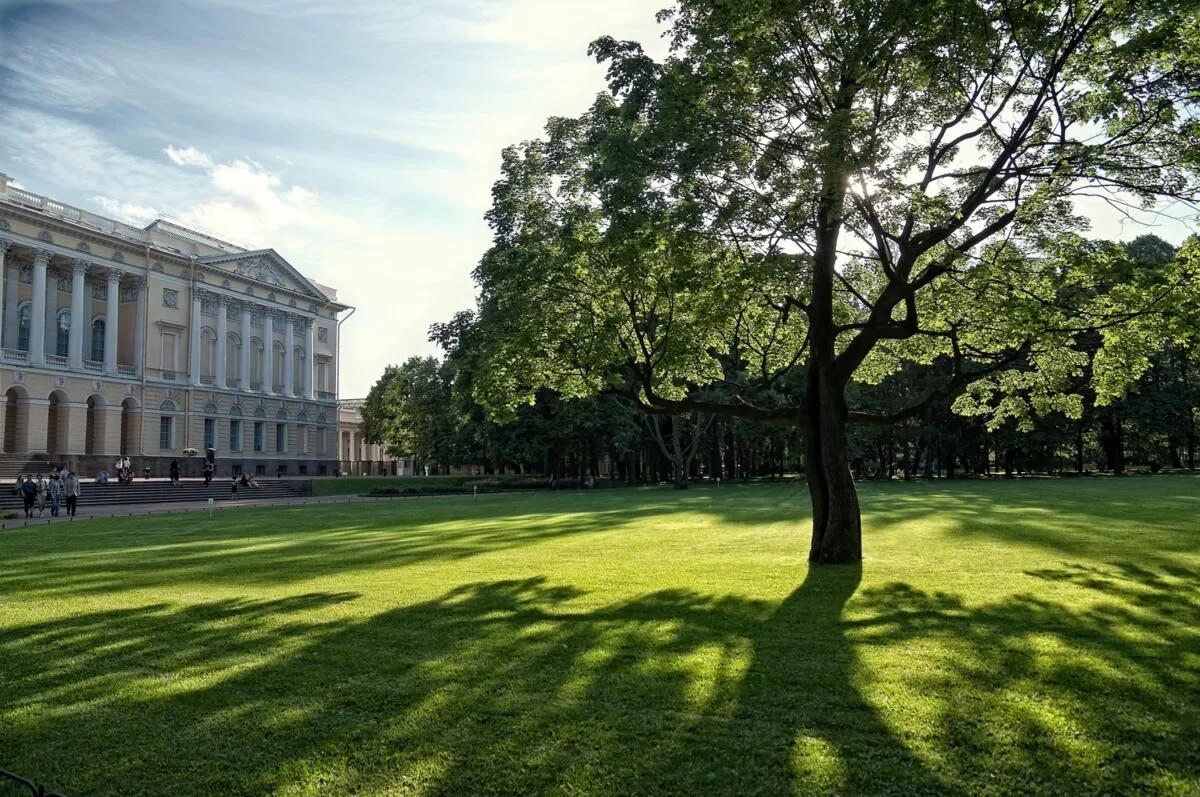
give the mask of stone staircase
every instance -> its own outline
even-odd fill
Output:
[[[86,514],[87,507],[182,502],[206,502],[210,497],[219,502],[229,501],[232,497],[229,479],[216,479],[207,488],[202,480],[196,479],[183,480],[177,487],[165,479],[137,480],[131,484],[121,484],[114,481],[102,485],[89,481],[82,482],[78,507],[79,514]],[[259,478],[257,488],[239,487],[238,500],[254,500],[299,497],[312,494],[312,481],[307,479],[275,479]],[[0,511],[22,510],[22,497],[13,491],[15,476],[0,481]],[[24,472],[38,472],[32,469]]]
[[[35,454],[0,454],[0,480],[11,481],[21,474],[50,474],[53,465],[50,455],[34,453]]]

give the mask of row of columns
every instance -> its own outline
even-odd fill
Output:
[[[190,374],[194,385],[201,385],[201,336],[203,299],[211,298],[215,299],[217,318],[215,370],[214,380],[217,386],[232,389],[250,390],[251,310],[256,307],[264,313],[264,344],[262,378],[262,392],[274,394],[274,362],[273,353],[276,313],[269,308],[218,294],[213,295],[198,289],[193,291],[192,302]],[[284,325],[283,395],[289,397],[295,395],[295,377],[293,363],[295,344],[295,323],[299,320],[304,324],[307,344],[307,365],[298,376],[303,397],[310,400],[314,398],[315,351],[315,326],[311,319],[291,313],[280,313]],[[240,336],[242,341],[239,384],[230,384],[227,374],[228,309],[235,304],[241,307],[241,323]]]
[[[31,365],[45,365],[47,349],[52,349],[57,336],[57,283],[49,284],[51,252],[37,249],[33,261],[28,358]],[[89,317],[90,299],[85,278],[92,264],[77,259],[72,265],[72,285],[68,342],[68,364],[73,369],[82,371],[84,350],[85,320]],[[117,365],[121,272],[109,268],[105,273],[107,283],[103,369],[105,374],[115,376],[118,370]],[[7,281],[6,258],[13,242],[0,238],[0,294],[6,298],[0,305],[0,329],[11,347],[16,347],[18,335],[17,309],[19,280]],[[140,277],[126,278],[137,287],[134,364],[142,363],[146,284]]]

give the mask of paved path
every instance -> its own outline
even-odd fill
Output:
[[[149,504],[109,505],[90,507],[79,507],[74,521],[115,517],[139,516],[175,513],[209,512],[208,504],[203,501],[181,501]],[[281,506],[323,505],[379,500],[386,500],[356,496],[313,497],[307,496],[291,498],[246,499],[214,501],[212,510],[224,510],[248,507]],[[36,511],[32,519],[21,517],[0,521],[0,529],[71,522],[71,518],[65,516],[51,517],[48,508],[44,517],[38,517]]]
[[[264,499],[242,498],[231,500],[214,501],[213,510],[225,510],[249,507],[323,505],[383,501],[398,501],[444,499],[473,499],[472,495],[463,493],[411,496],[365,496],[351,495],[318,497],[270,498]],[[207,502],[194,500],[148,504],[110,505],[78,508],[74,521],[109,518],[167,514],[208,512]],[[0,530],[72,522],[71,518],[65,516],[51,517],[48,508],[44,517],[38,517],[35,510],[34,517],[28,520],[23,517],[0,520]],[[488,497],[521,494],[522,490],[504,493],[487,493]]]

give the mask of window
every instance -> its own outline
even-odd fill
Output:
[[[205,450],[216,448],[216,420],[212,418],[204,418],[204,442]]]
[[[93,321],[91,332],[90,359],[99,362],[104,360],[105,330],[105,320],[102,318],[98,318]]]
[[[308,426],[302,425],[298,427],[298,433],[300,453],[305,454],[309,454]]]
[[[209,328],[203,328],[201,335],[201,376],[215,379],[216,374],[217,354],[217,342],[215,333]]]
[[[272,388],[275,392],[282,392],[284,377],[284,348],[282,344],[276,342],[273,346],[272,361],[272,379],[273,383]]]
[[[177,358],[178,346],[177,335],[173,332],[163,332],[161,338],[161,367],[164,378],[174,379],[177,369]],[[95,345],[93,349],[95,352]]]
[[[264,451],[264,430],[265,424],[261,421],[256,421],[254,424],[254,451],[259,452]]]
[[[276,453],[285,453],[287,449],[286,443],[287,427],[286,423],[277,423],[275,433],[275,447]]]
[[[173,418],[170,416],[160,416],[160,449],[167,450],[173,449]]]
[[[229,422],[229,448],[234,451],[240,451],[242,447],[241,442],[241,428],[242,424],[241,420],[234,419]]]
[[[303,389],[307,381],[305,374],[305,357],[304,350],[298,347],[294,350],[293,357],[293,390],[294,394],[299,395],[303,393]]]
[[[65,357],[69,355],[69,340],[71,320],[70,315],[70,311],[66,310],[59,313],[57,321],[56,340],[55,352],[58,356]]]
[[[237,335],[229,334],[227,338],[226,373],[226,380],[229,385],[235,385],[239,383],[241,372],[241,339]]]
[[[261,386],[263,374],[263,343],[257,338],[251,338],[250,361],[250,380],[252,386]]]
[[[19,307],[17,312],[18,318],[18,337],[17,348],[20,350],[28,351],[30,346],[30,328],[31,304],[27,302]]]

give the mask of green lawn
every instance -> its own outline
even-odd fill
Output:
[[[1157,478],[864,485],[866,560],[861,568],[806,568],[806,495],[796,486],[724,487],[680,494],[658,490],[421,499],[87,522],[0,533],[0,764],[70,795],[518,793],[601,794],[962,793],[1200,793],[1200,478]]]

